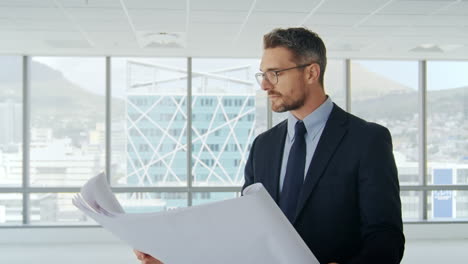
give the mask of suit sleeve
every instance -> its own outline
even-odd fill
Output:
[[[358,182],[359,207],[361,218],[361,234],[363,243],[362,248],[358,255],[353,258],[350,264],[365,264],[370,263],[391,264],[400,263],[403,255],[405,239],[403,233],[401,210],[401,203],[399,193],[399,183],[397,170],[393,155],[391,137],[387,128],[370,124],[373,134],[370,138],[360,160]]]
[[[245,182],[242,188],[242,191],[247,187],[252,184],[254,183],[254,158],[255,144],[257,140],[257,137],[253,142],[250,150],[248,159],[245,167],[244,174],[244,178]]]

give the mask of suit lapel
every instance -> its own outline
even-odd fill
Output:
[[[266,170],[270,173],[266,174],[272,176],[268,177],[267,175],[267,179],[271,179],[267,187],[265,187],[271,189],[270,193],[274,201],[278,204],[279,192],[279,183],[282,161],[285,142],[287,130],[287,119],[277,126],[277,129],[273,130],[272,137],[272,141],[269,150],[265,155],[271,155],[269,159],[267,164],[264,165],[270,168]],[[273,142],[278,139],[281,139],[279,143]]]
[[[330,159],[341,141],[342,137],[346,134],[347,128],[345,124],[347,119],[346,113],[342,109],[335,105],[334,105],[333,109],[323,131],[309,167],[306,178],[299,195],[298,205],[296,211],[296,216],[294,221],[296,220],[303,208],[308,198],[313,191],[328,164]]]

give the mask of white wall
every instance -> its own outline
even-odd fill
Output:
[[[101,228],[92,227],[88,228],[0,228],[0,264],[29,264],[33,263],[48,264],[101,264],[105,263],[120,264],[139,263],[133,255],[130,248]],[[402,264],[468,263],[468,224],[405,224],[405,234],[407,238],[406,249]]]

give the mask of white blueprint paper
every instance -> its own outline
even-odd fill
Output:
[[[302,264],[315,264],[319,263],[284,215],[261,184],[254,184],[244,190],[244,196],[233,199],[163,212],[151,213],[125,214],[120,204],[111,191],[104,174],[100,174],[87,182],[81,189],[81,193],[74,198],[73,203],[82,211],[100,224],[106,229],[137,250],[147,253],[161,260],[166,264],[183,264],[192,263],[215,264],[257,264],[261,263],[278,264],[289,263]]]

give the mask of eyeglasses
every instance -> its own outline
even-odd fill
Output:
[[[256,79],[259,84],[260,85],[261,85],[263,80],[266,80],[272,84],[277,84],[278,82],[278,74],[281,72],[293,69],[306,67],[314,63],[311,63],[307,64],[299,65],[297,66],[279,70],[270,70],[263,73],[261,72],[256,73],[255,76]]]

